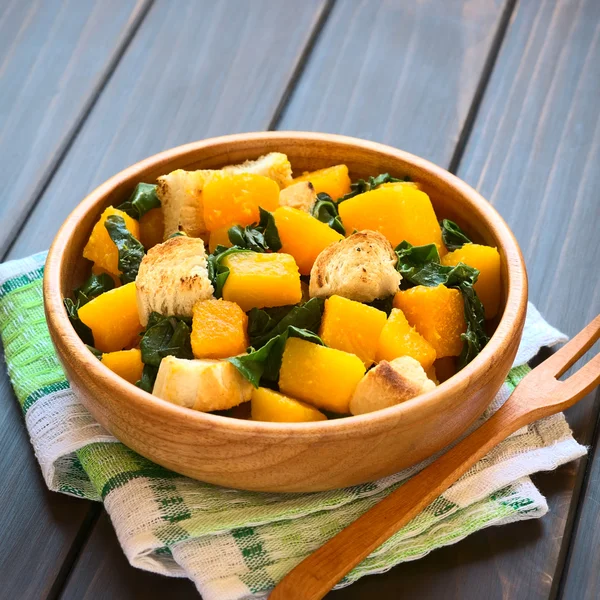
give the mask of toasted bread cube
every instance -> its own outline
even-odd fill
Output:
[[[140,239],[140,233],[139,223],[124,212],[110,206],[102,214],[99,220],[94,227],[87,243],[83,251],[84,258],[93,261],[97,267],[111,275],[118,278],[121,273],[118,267],[118,250],[115,244],[112,240],[105,226],[106,219],[110,216],[119,216],[124,219],[126,227],[136,239]]]
[[[376,359],[377,347],[381,332],[386,323],[386,314],[382,311],[364,304],[335,295],[326,300],[319,335],[327,346],[357,355],[363,362],[366,368],[370,367]]]
[[[327,246],[318,256],[312,268],[309,287],[311,297],[326,297],[337,295],[361,302],[370,302],[378,298],[383,298],[393,295],[398,290],[401,276],[395,268],[397,257],[389,242],[380,233],[372,231],[360,231],[337,243]]]
[[[281,306],[297,304],[302,298],[302,292],[299,272],[293,257],[287,254],[272,253],[238,252],[224,258],[222,264],[230,270],[222,292],[223,299],[236,303],[246,312],[254,307],[259,308]]]
[[[295,338],[289,338],[286,343],[279,376],[279,389],[283,392],[319,408],[342,414],[349,412],[349,403],[355,389],[365,372],[365,365],[356,355]]]
[[[354,415],[364,414],[392,406],[408,400],[428,391],[435,389],[435,383],[429,379],[421,365],[414,359],[408,356],[404,356],[395,359],[391,362],[383,361],[367,373],[358,384],[350,403],[350,412]]]
[[[479,276],[474,288],[484,306],[486,319],[491,319],[497,315],[501,297],[501,265],[500,256],[496,248],[475,244],[465,244],[464,246],[445,255],[442,259],[442,264],[448,266],[454,266],[461,262],[479,270]]]
[[[393,308],[382,330],[378,341],[376,357],[377,362],[384,360],[390,361],[401,356],[410,356],[418,361],[426,371],[431,367],[436,357],[436,351],[427,340],[417,332],[415,328],[411,326],[403,313],[400,309]]]
[[[236,367],[228,361],[216,360],[190,360],[167,356],[161,362],[153,390],[153,394],[169,402],[195,410],[206,412],[228,409],[250,400],[252,392],[252,384],[242,376]]]
[[[326,420],[328,418],[313,406],[267,388],[260,387],[252,390],[251,407],[251,414],[252,420],[259,421],[282,422],[309,422]]]
[[[80,320],[92,330],[95,348],[103,352],[112,352],[119,351],[133,344],[142,328],[139,318],[136,299],[136,292],[135,281],[103,293],[82,306],[78,312]]]
[[[431,202],[428,195],[412,186],[400,185],[386,186],[358,195],[339,204],[339,214],[347,231],[368,229],[382,233],[394,247],[405,240],[414,245],[436,244],[439,251],[446,252],[442,242],[441,230]]]
[[[140,349],[134,347],[134,349],[105,353],[102,355],[101,362],[107,367],[121,377],[131,383],[134,384],[141,379],[144,366],[142,362]]]
[[[466,324],[464,314],[464,304],[460,290],[450,289],[441,284],[435,287],[417,286],[397,293],[394,299],[394,307],[401,309],[409,323],[427,340],[435,350],[437,358],[460,355],[464,344],[460,335],[466,332]]]
[[[214,299],[200,300],[193,306],[193,315],[191,339],[191,344],[194,357],[199,358],[225,358],[244,353],[249,345],[247,331],[248,317],[236,303]]]
[[[302,211],[291,207],[280,207],[274,213],[275,222],[282,245],[281,252],[289,254],[294,258],[302,275],[309,275],[316,259],[321,252],[328,246],[344,239],[344,237],[324,223]]]
[[[279,200],[280,206],[286,206],[298,209],[310,214],[316,201],[316,194],[314,187],[310,181],[301,181],[303,182],[294,183],[280,191]]]
[[[279,206],[279,188],[276,182],[266,176],[244,173],[238,174],[222,173],[213,176],[206,184],[203,191],[204,219],[207,230],[212,231],[236,223],[243,226],[259,221],[259,206],[272,212]]]
[[[315,193],[327,193],[334,201],[351,191],[351,181],[348,174],[348,169],[346,165],[341,164],[311,172],[306,172],[293,180],[293,184],[309,181],[313,185]]]

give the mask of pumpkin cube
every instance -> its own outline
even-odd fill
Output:
[[[95,347],[103,352],[112,352],[120,350],[134,344],[138,335],[142,331],[137,306],[135,281],[101,294],[84,305],[78,311],[80,320],[92,330]]]
[[[205,225],[209,232],[235,223],[245,226],[259,221],[259,206],[271,212],[279,206],[279,187],[275,181],[264,176],[246,173],[238,174],[219,173],[213,176],[205,186],[202,193]]]
[[[114,276],[117,277],[121,274],[118,267],[118,251],[105,226],[105,222],[108,217],[113,215],[122,217],[128,230],[138,239],[140,238],[139,222],[130,217],[124,212],[109,206],[102,214],[99,220],[94,227],[87,243],[83,251],[84,258],[93,261],[97,267]]]
[[[466,324],[464,314],[464,305],[461,292],[455,289],[450,289],[443,285],[439,285],[435,287],[418,286],[396,293],[394,300],[394,307],[401,309],[410,325],[415,327],[419,334],[424,337],[435,350],[437,358],[449,356],[458,356],[461,352],[464,345],[460,335],[466,332]]]
[[[163,211],[160,206],[149,211],[140,218],[139,222],[140,236],[140,240],[146,250],[147,250],[158,244],[163,242],[164,230]]]
[[[230,271],[222,291],[223,299],[236,303],[246,312],[255,307],[259,308],[280,306],[297,304],[302,298],[302,292],[299,272],[293,257],[287,254],[273,253],[237,252],[225,257],[222,262]]]
[[[349,413],[349,404],[355,389],[365,372],[364,364],[356,355],[319,345],[296,338],[289,338],[286,343],[279,376],[279,389],[283,392],[317,407],[338,413]]]
[[[326,300],[323,317],[321,323],[319,334],[326,346],[354,354],[362,360],[366,368],[370,367],[376,359],[377,347],[381,332],[386,323],[386,314],[382,311],[362,303],[334,295]]]
[[[217,246],[221,245],[227,247],[231,247],[232,245],[229,239],[228,232],[233,225],[228,225],[215,230],[209,233],[209,252],[213,253],[217,247]]]
[[[430,343],[418,333],[416,329],[410,325],[403,312],[397,308],[393,308],[381,332],[378,342],[376,358],[377,362],[384,360],[390,361],[401,356],[410,356],[419,362],[426,371],[431,367],[436,357],[436,352]]]
[[[479,276],[474,288],[484,306],[486,319],[493,318],[498,312],[501,294],[501,265],[500,256],[496,248],[487,246],[470,243],[445,255],[442,259],[442,264],[448,266],[454,266],[461,262],[479,270]]]
[[[442,241],[441,230],[431,202],[427,194],[412,186],[404,185],[394,185],[387,187],[383,187],[358,195],[339,204],[339,214],[347,231],[373,230],[382,233],[394,247],[405,240],[414,245],[423,245],[433,243],[441,250],[445,251]]]
[[[199,300],[193,307],[193,315],[191,339],[192,352],[196,358],[225,358],[244,353],[249,345],[247,331],[248,317],[236,303],[218,299]]]
[[[313,185],[315,193],[328,193],[334,201],[351,191],[351,181],[348,174],[348,167],[344,164],[326,168],[311,172],[306,172],[293,180],[291,184],[308,181]]]
[[[118,375],[129,382],[134,384],[141,379],[144,366],[142,362],[140,349],[134,348],[134,349],[105,353],[102,355],[101,362],[111,370]]]
[[[274,218],[282,245],[281,251],[293,256],[302,275],[309,275],[316,259],[322,250],[331,244],[344,239],[344,237],[324,223],[303,211],[290,207],[280,207],[274,213]]]
[[[326,416],[318,410],[310,405],[267,388],[260,387],[252,390],[251,407],[251,414],[252,420],[258,421],[281,422],[307,422],[327,420]]]

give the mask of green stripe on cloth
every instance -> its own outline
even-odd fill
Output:
[[[0,287],[0,298],[1,298],[9,293],[43,277],[44,267],[41,267],[32,271],[7,280]]]

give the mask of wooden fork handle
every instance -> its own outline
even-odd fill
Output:
[[[521,427],[536,419],[539,415],[532,415],[518,403],[507,402],[488,421],[427,467],[381,501],[308,557],[283,578],[270,595],[270,600],[316,600],[321,598],[354,567],[436,499],[492,448]]]

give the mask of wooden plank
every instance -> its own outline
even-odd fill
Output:
[[[571,544],[571,551],[569,555],[563,576],[560,597],[566,600],[577,598],[583,600],[594,600],[600,597],[600,577],[598,573],[598,567],[600,560],[600,452],[597,437],[595,451],[590,460],[588,478],[579,509],[579,516]],[[599,432],[597,425],[596,436]]]
[[[103,513],[83,550],[75,571],[64,591],[60,596],[61,600],[94,600],[100,598],[143,598],[147,600],[161,600],[165,598],[175,598],[179,600],[198,599],[198,593],[193,583],[187,578],[176,579],[131,568],[120,546],[114,530],[107,514]]]
[[[132,30],[145,12],[149,0],[87,0],[38,0],[27,2],[13,1],[4,3],[0,11],[0,90],[0,158],[5,176],[3,194],[6,201],[0,202],[0,221],[3,225],[0,234],[0,257],[19,229],[22,221],[42,189],[94,100],[100,87],[108,75],[113,61],[125,45]]]
[[[300,3],[289,0],[279,2],[231,0],[221,2],[180,0],[176,2],[161,1],[155,4],[103,93],[68,155],[23,229],[9,257],[23,256],[48,247],[61,223],[86,194],[110,176],[141,159],[167,148],[206,137],[235,132],[267,129],[302,55],[303,50],[326,5],[324,0],[310,0]]]
[[[539,2],[527,0],[517,6],[493,72],[457,174],[483,193],[502,213],[520,241],[529,269],[531,299],[552,323],[573,335],[600,310],[600,291],[596,268],[600,257],[597,241],[600,231],[597,194],[600,177],[594,166],[598,164],[600,106],[597,102],[600,80],[597,76],[599,4],[593,0]],[[544,599],[555,596],[579,493],[585,460],[565,465],[554,472],[537,474],[533,480],[547,497],[551,512],[542,519],[483,531],[456,545],[433,553],[424,559],[398,567],[385,576],[356,584],[356,593],[347,598],[359,598],[368,589],[373,596],[402,592],[405,597],[436,598]],[[590,395],[566,415],[577,439],[584,444],[590,443],[599,405]],[[597,563],[591,554],[579,556],[591,576],[588,585],[597,585]],[[584,598],[576,593],[564,598]]]
[[[77,0],[23,2],[15,1],[3,3],[0,13],[0,156],[4,171],[4,200],[0,204],[0,249],[7,246],[18,220],[25,214],[61,150],[66,145],[94,97],[110,63],[143,13],[146,2],[108,0],[81,2]],[[77,535],[91,508],[91,503],[48,491],[43,481],[28,439],[19,405],[13,394],[6,371],[3,366],[0,370],[0,469],[2,483],[0,487],[0,529],[2,536],[0,563],[4,575],[1,596],[9,598],[41,598],[47,595],[61,575],[61,568]]]
[[[319,131],[347,134],[389,144],[417,154],[443,166],[448,166],[466,120],[505,8],[511,4],[496,0],[473,2],[454,0],[436,3],[346,0],[335,5],[279,124],[280,129]]]

